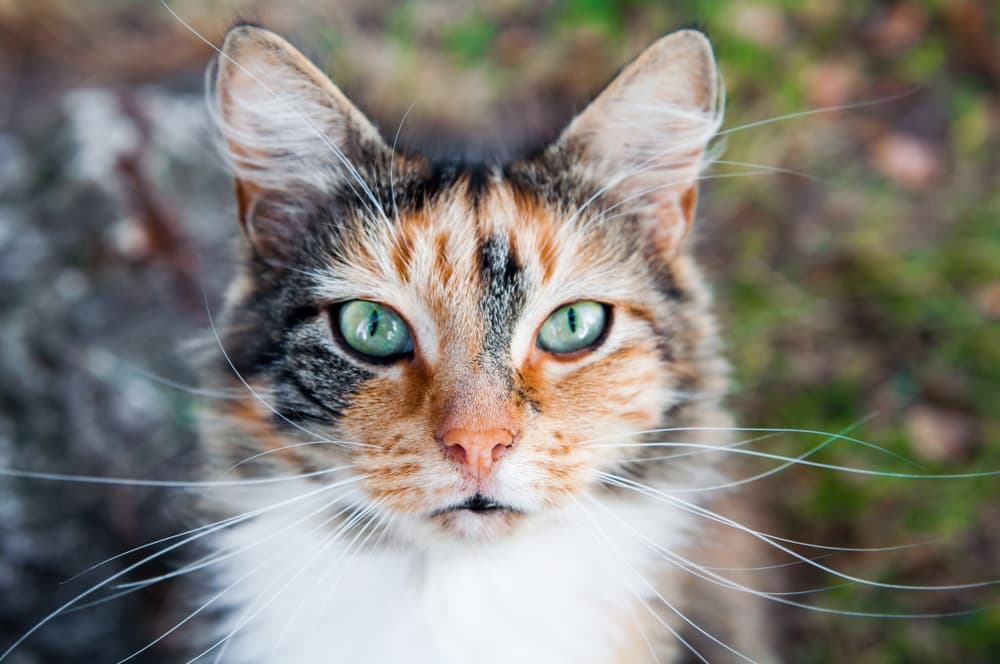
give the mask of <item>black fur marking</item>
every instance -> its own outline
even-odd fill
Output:
[[[504,378],[513,389],[513,377],[509,368],[509,348],[514,326],[524,307],[526,296],[523,271],[505,236],[492,236],[480,242],[479,265],[484,290],[480,305],[484,325],[482,351],[479,360],[481,366],[497,369],[504,368]]]
[[[652,270],[653,284],[657,291],[664,295],[669,301],[680,303],[687,301],[689,297],[688,293],[678,286],[676,279],[669,265],[662,261],[657,260],[653,261]]]
[[[513,389],[515,400],[519,406],[525,406],[534,415],[541,415],[541,403],[532,395],[532,389],[524,385],[520,375],[518,375],[517,386]]]
[[[302,329],[299,333],[290,337],[285,347],[279,370],[275,376],[277,401],[276,408],[292,420],[303,417],[331,424],[340,418],[351,403],[351,399],[363,383],[373,377],[372,372],[357,366],[323,346],[315,331]],[[326,334],[325,328],[320,334]]]

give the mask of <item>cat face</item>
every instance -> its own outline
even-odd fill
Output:
[[[332,83],[283,40],[263,30],[241,27],[229,34],[216,77],[216,115],[235,174],[240,218],[247,240],[247,258],[230,294],[220,340],[228,360],[212,368],[213,382],[244,388],[243,397],[218,406],[203,418],[208,443],[217,455],[246,475],[313,473],[313,483],[348,476],[358,480],[353,502],[389,516],[401,536],[482,540],[511,534],[524,525],[553,517],[579,494],[601,490],[597,470],[628,471],[628,460],[650,452],[600,442],[628,443],[651,429],[708,421],[724,379],[704,286],[682,243],[691,223],[704,146],[717,127],[714,62],[706,40],[699,33],[679,32],[654,45],[618,77],[548,148],[530,159],[471,167],[433,163],[419,156],[394,152]],[[657,473],[656,464],[642,464],[642,473]]]

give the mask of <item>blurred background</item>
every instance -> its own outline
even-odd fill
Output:
[[[735,377],[730,402],[742,425],[846,431],[905,456],[921,468],[859,446],[836,442],[816,457],[820,462],[894,472],[967,473],[1000,469],[1000,12],[991,0],[699,2],[496,0],[476,5],[448,1],[310,0],[278,2],[172,0],[172,13],[154,0],[0,0],[0,468],[170,480],[188,478],[198,462],[192,422],[197,400],[186,342],[205,333],[231,269],[236,227],[229,179],[213,149],[201,99],[203,70],[229,24],[247,18],[282,33],[316,60],[391,138],[400,124],[407,142],[448,133],[490,149],[524,145],[559,128],[621,65],[660,35],[681,27],[700,26],[714,42],[727,90],[726,153],[704,184],[695,246],[713,280]],[[800,550],[855,576],[891,583],[956,584],[1000,578],[1000,482],[993,478],[917,481],[797,467],[757,484],[756,498],[776,535],[840,547],[920,546],[881,552]],[[60,583],[95,562],[173,532],[188,522],[175,490],[1,478],[0,483],[0,650],[48,613],[138,557],[120,559],[71,583]],[[967,613],[954,617],[894,620],[836,615],[784,607],[774,613],[782,647],[790,662],[995,662],[1000,655],[1000,592],[996,587],[944,592],[902,592],[850,585],[794,598],[839,611],[920,614]],[[118,661],[170,627],[187,600],[179,587],[163,584],[57,618],[14,651],[10,663]],[[797,590],[836,582],[799,564],[758,575],[757,582]],[[756,450],[799,455],[819,440],[792,434],[761,441]],[[176,662],[176,637],[139,659]],[[149,576],[172,568],[168,561],[144,568]],[[109,597],[107,587],[84,601]]]

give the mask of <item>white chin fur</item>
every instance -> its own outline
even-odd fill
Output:
[[[577,664],[613,662],[623,645],[624,631],[635,629],[638,612],[636,593],[648,597],[652,592],[636,574],[649,578],[658,565],[649,545],[604,511],[592,507],[583,515],[580,511],[529,517],[508,536],[487,538],[492,527],[488,520],[504,518],[501,514],[455,514],[466,538],[441,538],[431,547],[408,545],[355,555],[351,543],[354,531],[331,543],[329,527],[316,529],[318,522],[294,525],[293,517],[268,515],[224,532],[216,542],[219,550],[246,549],[212,567],[214,588],[206,593],[205,600],[232,585],[214,605],[231,609],[214,638],[221,639],[236,629],[220,661],[236,663],[315,664],[321,662],[444,664],[452,662]],[[689,525],[686,515],[661,505],[605,501],[617,515],[646,536],[671,549],[682,543]]]

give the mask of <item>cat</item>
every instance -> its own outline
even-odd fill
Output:
[[[212,76],[212,109],[234,178],[244,258],[215,331],[224,354],[204,366],[205,385],[241,395],[205,405],[199,421],[211,477],[234,481],[204,492],[200,504],[212,550],[192,566],[209,585],[191,615],[213,613],[215,628],[195,649],[227,662],[574,662],[775,661],[766,612],[755,595],[710,571],[712,560],[752,566],[759,558],[750,541],[704,502],[713,492],[673,493],[725,483],[725,471],[705,449],[729,444],[730,418],[720,404],[728,378],[708,288],[685,242],[695,218],[698,178],[721,120],[719,81],[711,45],[702,33],[685,29],[661,38],[631,63],[549,145],[518,160],[474,164],[432,160],[394,148],[326,76],[284,39],[260,27],[240,24],[229,32]]]

